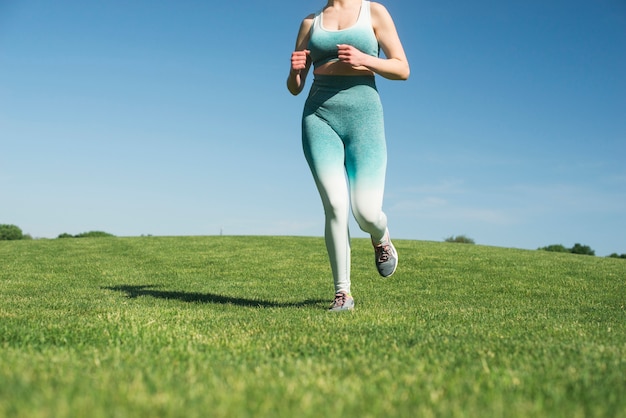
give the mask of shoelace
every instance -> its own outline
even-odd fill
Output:
[[[383,244],[376,246],[375,249],[377,257],[378,262],[382,263],[388,261],[391,256],[391,249],[389,245],[381,245]]]
[[[347,299],[347,295],[345,293],[341,292],[335,295],[334,303],[333,306],[340,307],[344,305]]]

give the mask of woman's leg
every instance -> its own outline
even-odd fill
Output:
[[[334,281],[335,293],[343,291],[350,295],[350,261],[349,218],[349,196],[344,164],[345,155],[343,142],[334,130],[324,120],[313,114],[304,117],[303,124],[303,147],[305,156],[310,168],[322,200],[325,213],[325,240]]]
[[[397,269],[398,257],[397,252],[390,239],[387,227],[387,218],[382,209],[387,159],[386,143],[382,108],[377,92],[373,89],[360,89],[360,104],[350,113],[351,117],[345,119],[350,125],[350,134],[346,143],[346,170],[349,182],[350,197],[353,213],[361,229],[370,234],[375,253],[375,261],[379,274],[384,277],[390,277]]]
[[[359,106],[350,114],[354,117],[345,120],[350,124],[349,128],[350,134],[347,138],[345,151],[346,157],[345,163],[349,186],[352,210],[359,227],[371,236],[373,242],[378,242],[383,239],[387,229],[387,218],[382,209],[384,192],[387,160],[387,154],[382,107],[376,90],[365,88],[359,89],[361,101]]]

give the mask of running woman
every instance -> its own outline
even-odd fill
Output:
[[[325,240],[334,281],[335,297],[329,311],[351,310],[355,305],[351,294],[349,218],[350,207],[360,229],[369,234],[374,248],[376,265],[380,276],[389,277],[396,271],[398,255],[390,239],[386,216],[382,209],[387,159],[383,112],[375,81],[375,74],[391,80],[407,80],[410,73],[409,65],[392,18],[386,8],[381,4],[364,0],[329,0],[323,9],[306,17],[300,25],[286,88],[295,96],[303,91],[306,78],[312,64],[314,78],[304,109],[302,119],[302,141],[304,153],[319,192],[325,213]],[[385,58],[378,57],[381,48]]]

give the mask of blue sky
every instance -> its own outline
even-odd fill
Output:
[[[322,1],[224,2],[190,1],[0,0],[0,223],[15,224],[36,238],[101,229],[119,236],[158,235],[323,235],[323,210],[300,148],[300,116],[306,93],[293,98],[284,86],[300,19],[323,6]],[[404,1],[383,1],[393,16],[411,64],[411,78],[404,82],[377,79],[385,110],[389,157],[385,208],[393,238],[438,241],[462,233],[485,245],[533,249],[550,244],[587,244],[599,254],[626,253],[626,9],[624,0]],[[353,223],[353,237],[363,237]]]

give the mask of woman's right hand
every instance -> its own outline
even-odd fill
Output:
[[[309,50],[297,50],[292,53],[291,60],[291,68],[292,72],[299,72],[307,67],[307,63],[310,52]]]

